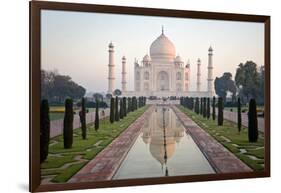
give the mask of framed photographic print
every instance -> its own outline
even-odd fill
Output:
[[[156,184],[201,181],[266,177],[270,176],[270,16],[175,10],[50,2],[30,1],[30,192]]]

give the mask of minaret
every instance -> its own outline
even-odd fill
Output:
[[[213,50],[211,46],[210,47],[208,50],[209,54],[208,52],[208,71],[207,86],[207,90],[209,94],[210,97],[212,97],[213,93],[213,60],[212,62],[213,58],[212,60],[213,54]]]
[[[189,91],[190,79],[190,61],[189,58],[185,67],[185,80],[184,78],[185,82],[185,90],[186,92]]]
[[[197,92],[200,92],[201,90],[201,72],[200,65],[201,67],[201,62],[200,58],[198,58],[197,63]]]
[[[122,87],[122,92],[125,92],[126,90],[126,82],[127,84],[126,79],[126,59],[124,55],[122,58],[122,83],[121,81]]]
[[[114,46],[112,42],[110,42],[109,47],[109,51],[108,49],[109,55],[109,61],[108,68],[109,66],[108,77],[108,93],[112,94],[115,88],[115,79],[114,75],[115,77],[114,66],[115,68],[114,59]]]

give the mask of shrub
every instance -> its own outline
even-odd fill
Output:
[[[240,98],[238,98],[237,103],[237,122],[238,132],[242,131],[241,130],[242,125],[241,110],[241,105]]]
[[[119,121],[120,120],[119,113],[119,101],[118,96],[116,96],[115,103],[115,121]]]
[[[214,95],[212,103],[212,117],[214,121],[216,117],[216,104],[215,106],[216,102],[216,99]]]
[[[86,113],[85,102],[85,98],[83,97],[81,101],[81,111],[79,113],[81,126],[82,136],[83,139],[86,139],[87,132],[86,125]]]
[[[72,147],[73,141],[73,115],[74,117],[73,108],[73,103],[72,99],[69,98],[65,100],[65,108],[64,123],[63,132],[64,144],[64,148],[67,149]]]
[[[249,104],[248,121],[248,136],[249,142],[257,142],[258,138],[258,127],[257,116],[256,103],[255,99],[251,99]]]
[[[99,128],[99,104],[98,106],[99,101],[97,99],[96,101],[97,105],[95,113],[95,130],[97,131]]]
[[[115,114],[115,107],[114,109],[115,105],[114,99],[112,96],[110,103],[110,123],[113,123],[115,121],[115,117],[114,112]]]
[[[218,102],[218,125],[221,126],[223,125],[223,101],[222,97],[219,97]]]
[[[50,133],[50,124],[49,111],[49,107],[48,100],[45,99],[41,101],[40,112],[40,163],[47,159],[49,147]]]

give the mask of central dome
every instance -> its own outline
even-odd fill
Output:
[[[171,42],[167,36],[165,36],[163,31],[162,29],[162,34],[151,44],[150,49],[150,55],[152,59],[152,60],[163,59],[174,60],[176,51],[175,48],[174,44]]]

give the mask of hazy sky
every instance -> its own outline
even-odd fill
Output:
[[[208,49],[211,44],[214,50],[213,62],[214,68],[214,77],[223,75],[223,72],[231,72],[234,76],[238,64],[250,60],[256,62],[259,66],[264,64],[264,25],[260,23],[239,22],[175,18],[163,17],[139,16],[112,14],[91,13],[63,11],[54,11],[44,10],[41,14],[41,63],[42,69],[51,70],[57,69],[61,75],[62,74],[71,76],[73,80],[87,89],[87,92],[94,92],[107,91],[108,63],[108,45],[111,40],[115,47],[115,57],[116,87],[121,89],[121,59],[124,54],[127,59],[127,86],[128,90],[134,90],[134,57],[141,61],[144,55],[149,53],[150,44],[161,34],[161,26],[164,26],[165,35],[173,42],[176,48],[176,53],[182,57],[185,63],[190,59],[191,67],[191,90],[196,90],[196,59],[201,58],[202,63],[201,67],[202,75],[202,90],[206,89]]]

